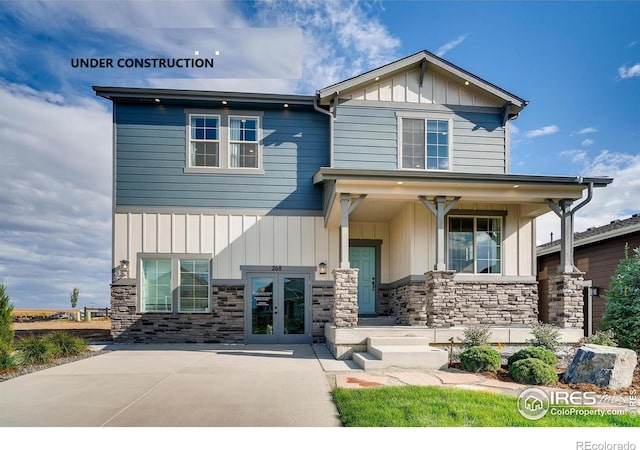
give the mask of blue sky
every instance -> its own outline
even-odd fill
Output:
[[[72,2],[0,1],[0,205],[0,281],[5,283],[16,307],[66,308],[72,287],[80,287],[80,305],[107,306],[109,297],[111,237],[111,104],[94,96],[91,84],[311,94],[317,89],[426,48],[453,63],[532,102],[512,124],[511,172],[566,175],[608,175],[617,180],[605,190],[597,190],[594,200],[576,218],[577,231],[626,217],[640,209],[640,68],[640,2],[480,2],[381,1],[373,2],[308,0],[295,2],[275,1],[256,2],[100,1]],[[196,53],[216,60],[215,70],[115,70],[71,68],[72,57],[192,57]],[[540,244],[560,228],[555,215],[540,218],[537,235]]]

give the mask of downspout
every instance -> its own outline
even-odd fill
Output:
[[[333,114],[329,111],[322,109],[318,104],[319,95],[319,91],[316,91],[316,96],[314,97],[314,101],[313,105],[315,110],[330,117],[329,123],[330,127],[329,145],[330,147],[330,167],[334,167],[334,122],[335,118]]]

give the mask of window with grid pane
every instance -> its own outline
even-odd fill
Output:
[[[142,259],[141,284],[141,309],[145,312],[171,312],[172,308],[172,288],[171,284],[172,272],[172,264],[170,259]]]
[[[411,169],[449,170],[450,143],[449,120],[402,118],[402,168]]]
[[[220,120],[219,116],[207,115],[192,115],[190,118],[190,167],[219,167],[220,163],[220,157],[219,153],[220,147],[219,130]]]
[[[463,273],[472,273],[497,274],[501,273],[501,241],[502,237],[501,230],[502,219],[493,217],[448,217],[448,267],[452,270]]]
[[[205,260],[180,260],[179,312],[209,312],[209,262]]]
[[[230,167],[258,168],[258,118],[254,117],[244,117],[230,116],[229,121],[229,136],[230,158],[229,163]]]

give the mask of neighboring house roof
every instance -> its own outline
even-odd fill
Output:
[[[600,242],[609,239],[630,234],[636,232],[640,232],[640,216],[636,213],[629,218],[620,220],[615,220],[606,225],[598,227],[592,227],[582,232],[574,233],[574,247]],[[551,254],[560,251],[560,240],[555,240],[537,247],[537,256],[542,256]]]
[[[464,84],[466,82],[500,99],[503,103],[512,105],[511,113],[518,114],[529,102],[459,67],[426,50],[422,51],[383,66],[329,86],[319,90],[320,103],[325,104],[337,93],[354,89],[383,77],[414,67],[424,69],[423,63],[428,67],[433,66],[438,70],[444,72],[457,79]]]

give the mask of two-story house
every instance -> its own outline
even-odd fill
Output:
[[[511,174],[509,168],[509,124],[526,106],[528,102],[424,50],[408,57],[317,91],[311,96],[107,87],[94,87],[97,94],[113,102],[114,141],[113,240],[112,330],[114,339],[125,341],[287,343],[328,341],[335,356],[343,357],[356,347],[336,345],[336,331],[358,329],[366,317],[385,317],[388,324],[432,331],[482,322],[500,327],[522,327],[538,318],[538,285],[536,281],[535,218],[553,208],[563,219],[564,237],[572,235],[572,202],[613,180],[605,177],[570,177]],[[552,321],[568,329],[582,326],[582,307],[573,304],[571,287],[581,278],[573,269],[570,237],[561,245],[563,258]]]

